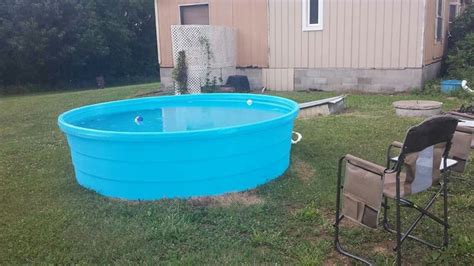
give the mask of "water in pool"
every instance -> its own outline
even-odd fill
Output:
[[[168,107],[153,109],[132,111],[128,112],[120,112],[109,114],[99,114],[88,119],[77,121],[77,126],[100,130],[130,132],[164,132],[187,131],[227,127],[249,124],[267,120],[280,116],[285,111],[277,109],[244,108],[232,107],[221,107],[214,106],[210,107]]]

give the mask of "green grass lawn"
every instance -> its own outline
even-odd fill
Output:
[[[347,99],[348,109],[344,114],[297,121],[295,127],[303,136],[303,141],[293,147],[291,167],[285,175],[250,192],[204,200],[164,200],[152,202],[126,202],[106,198],[81,187],[76,183],[65,138],[58,129],[56,119],[61,112],[81,105],[132,97],[156,90],[159,84],[143,85],[77,92],[66,92],[0,98],[0,264],[47,263],[152,263],[158,262],[196,264],[244,263],[249,264],[273,263],[298,264],[348,263],[349,261],[334,252],[332,246],[337,160],[342,154],[351,153],[383,165],[386,146],[393,140],[402,140],[406,129],[421,119],[396,117],[390,103],[402,99],[435,99],[443,101],[447,110],[461,105],[459,100],[449,98],[405,95],[350,95]],[[474,265],[474,219],[473,168],[471,165],[464,179],[454,179],[450,184],[450,204],[451,242],[448,250],[434,251],[410,241],[405,246],[406,261],[414,264],[433,263]],[[380,230],[372,231],[348,224],[343,230],[344,243],[347,247],[379,263],[390,263],[394,257],[391,251],[394,236]],[[440,227],[426,219],[416,232],[426,238],[440,241],[442,236]],[[300,102],[336,95],[333,93],[296,93],[277,93]],[[423,200],[427,196],[419,195],[416,199]],[[435,209],[439,212],[441,204],[437,204]]]

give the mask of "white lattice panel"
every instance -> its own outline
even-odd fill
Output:
[[[188,70],[188,91],[191,93],[201,93],[201,87],[206,84],[206,76],[212,81],[215,77],[220,86],[220,79],[225,82],[228,76],[235,74],[236,56],[235,32],[232,28],[220,26],[196,25],[171,25],[173,55],[173,59],[176,66],[177,57],[179,51],[185,51]]]

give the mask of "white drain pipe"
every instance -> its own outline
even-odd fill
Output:
[[[467,85],[467,81],[466,80],[462,80],[461,85],[462,88],[466,91],[470,93],[474,93],[474,90],[470,89]]]
[[[297,136],[296,140],[295,141],[292,137],[291,142],[292,144],[296,144],[302,140],[302,134],[298,132],[294,131],[291,133]]]

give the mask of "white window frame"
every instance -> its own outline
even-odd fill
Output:
[[[444,19],[445,21],[444,15],[445,11],[444,10],[444,1],[446,0],[436,0],[436,5],[435,24],[435,43],[438,43],[443,41],[444,27]],[[441,19],[441,36],[438,36],[438,23],[440,17]],[[442,2],[441,9],[441,16],[438,16],[439,12],[439,5],[438,1],[440,1]]]
[[[197,2],[199,3],[183,4],[179,4],[178,7],[178,19],[179,25],[182,25],[181,16],[181,7],[193,6],[206,5],[208,6],[209,14],[209,20],[210,20],[210,15],[211,11],[210,8],[211,8],[208,2]],[[210,21],[209,21],[209,25],[210,25]]]
[[[309,6],[310,4],[310,0],[303,0],[302,3],[302,30],[305,31],[316,31],[323,30],[323,1],[325,0],[319,0],[318,3],[318,23],[316,24],[310,24],[310,10]]]

